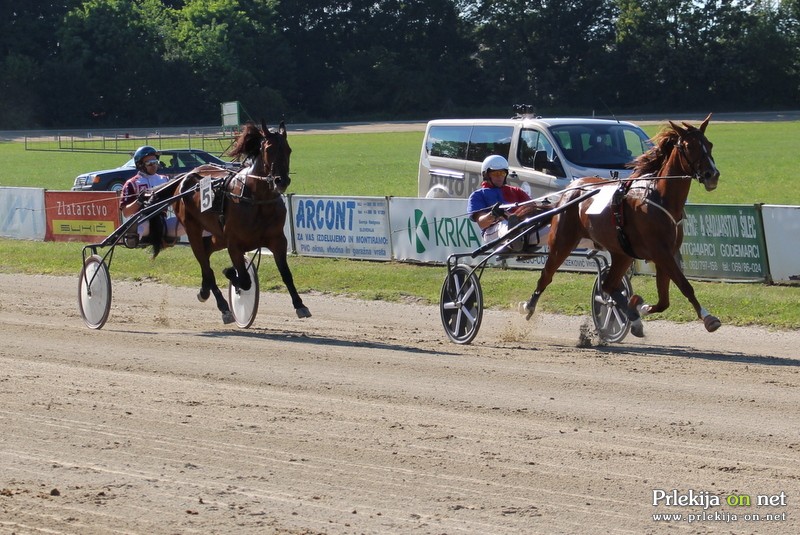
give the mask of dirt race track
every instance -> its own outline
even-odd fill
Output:
[[[85,328],[76,307],[77,278],[0,275],[0,534],[311,534],[800,533],[800,333],[777,333],[759,329],[723,327],[711,335],[700,326],[647,322],[644,341],[630,337],[616,346],[577,347],[582,319],[541,316],[528,323],[513,312],[488,312],[474,345],[463,347],[446,342],[437,307],[357,301],[321,295],[304,296],[314,318],[296,320],[286,294],[264,294],[256,322],[248,331],[222,325],[212,303],[198,303],[194,290],[114,280],[111,319],[102,331]],[[670,522],[653,520],[656,513],[682,516]],[[677,297],[673,306],[689,306]]]

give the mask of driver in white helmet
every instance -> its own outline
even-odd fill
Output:
[[[168,182],[169,178],[158,173],[160,166],[160,153],[152,146],[142,146],[136,150],[133,157],[135,166],[138,171],[136,175],[127,180],[123,187],[119,204],[120,210],[125,217],[131,217],[142,209],[148,192]],[[149,236],[151,243],[154,247],[154,257],[166,242],[175,242],[180,235],[185,235],[185,231],[174,215],[167,216],[166,210],[162,213],[139,223],[135,232],[124,237],[125,245],[129,247],[136,247],[142,238]]]
[[[509,219],[514,224],[542,210],[542,205],[531,202],[530,196],[519,187],[508,185],[506,181],[509,171],[508,161],[501,155],[492,155],[483,160],[481,171],[483,180],[480,187],[471,194],[468,201],[468,211],[473,219],[482,230],[483,240],[487,243],[505,235],[509,229]],[[537,231],[527,234],[527,244],[533,246],[545,245],[550,226],[548,225]],[[517,203],[528,203],[517,207],[505,210],[500,206]],[[520,250],[524,244],[520,244],[514,250]]]

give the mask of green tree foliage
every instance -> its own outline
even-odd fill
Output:
[[[44,1],[34,2],[22,0],[4,0],[0,5],[0,76],[0,123],[12,128],[19,128],[40,123],[42,119],[39,114],[41,98],[54,88],[48,88],[48,74],[44,68],[56,51],[58,44],[54,31],[65,11],[80,3],[79,0],[52,2]]]
[[[169,78],[171,64],[164,60],[167,31],[173,26],[174,14],[158,0],[145,0],[134,2],[127,0],[85,0],[81,5],[65,14],[61,28],[58,33],[60,44],[55,62],[50,62],[61,89],[52,94],[45,106],[51,110],[51,118],[54,124],[84,124],[88,121],[117,123],[124,122],[134,126],[171,124],[175,117],[163,116],[167,94],[162,81]]]
[[[67,0],[53,1],[5,0],[0,5],[0,95],[0,128],[197,125],[218,123],[221,102],[239,100],[245,109],[272,122],[284,115],[291,121],[382,119],[508,113],[512,103],[533,103],[544,113],[593,113],[682,110],[776,109],[796,106],[800,92],[800,0]]]
[[[465,24],[451,0],[365,0],[342,1],[296,0],[292,2],[281,2],[278,8],[297,71],[298,84],[294,102],[306,115],[340,118],[353,117],[413,115],[418,117],[420,113],[447,110],[460,95],[466,102],[477,97],[470,81],[477,71],[471,57],[476,48],[465,36]]]
[[[282,92],[292,86],[293,65],[288,56],[288,48],[280,33],[274,2],[247,0],[187,0],[181,10],[177,12],[177,22],[172,30],[168,57],[176,64],[188,69],[187,83],[191,83],[195,99],[190,99],[197,110],[194,115],[204,122],[212,121],[219,112],[220,102],[239,100],[247,109],[264,110],[277,115],[289,108]]]

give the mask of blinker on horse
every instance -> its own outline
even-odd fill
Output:
[[[173,205],[176,215],[185,228],[191,248],[201,268],[202,282],[197,298],[203,302],[213,293],[225,324],[235,321],[228,304],[217,285],[214,273],[210,265],[210,255],[226,247],[233,265],[222,272],[235,287],[247,291],[252,285],[246,266],[245,253],[265,246],[272,252],[275,263],[291,297],[297,316],[301,318],[311,317],[310,313],[297,292],[287,260],[288,243],[284,231],[287,210],[281,195],[290,184],[289,174],[291,149],[288,143],[285,125],[282,121],[276,131],[270,131],[263,122],[261,130],[253,123],[247,123],[228,152],[231,157],[244,157],[246,166],[233,177],[225,170],[208,166],[198,168],[185,175],[172,189],[187,192],[194,187],[197,191],[181,198]],[[214,193],[221,202],[205,212],[201,210],[202,198],[198,185],[203,176],[216,179]],[[168,190],[163,195],[172,195]]]
[[[602,291],[611,296],[631,321],[631,332],[636,336],[644,336],[641,316],[664,311],[669,307],[669,282],[673,281],[691,304],[709,332],[717,331],[722,322],[700,305],[690,284],[683,273],[677,257],[683,237],[684,208],[693,178],[702,184],[708,192],[717,188],[720,175],[712,156],[712,145],[704,135],[711,117],[710,113],[698,128],[684,122],[681,127],[673,122],[652,139],[653,147],[632,162],[634,171],[630,178],[612,184],[598,177],[588,177],[574,181],[560,200],[560,205],[588,190],[596,188],[614,188],[610,195],[598,194],[554,216],[548,244],[550,251],[534,292],[529,301],[523,304],[528,320],[534,312],[538,299],[552,280],[554,274],[583,238],[591,239],[597,249],[608,251],[611,257],[611,269],[602,284]],[[626,297],[622,291],[622,279],[635,257],[655,263],[658,303],[647,306],[639,295]]]

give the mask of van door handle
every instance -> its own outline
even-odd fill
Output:
[[[515,179],[518,178],[516,171],[511,171],[508,176]]]

